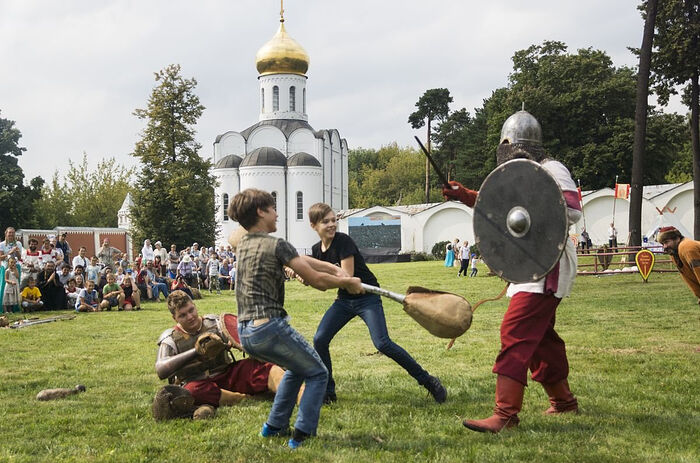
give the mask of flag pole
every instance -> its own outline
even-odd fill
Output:
[[[614,229],[615,217],[615,213],[617,194],[617,190],[618,176],[617,174],[615,179],[614,198],[613,206],[612,221],[612,225]]]
[[[582,201],[582,195],[581,197],[580,195],[580,200],[581,210],[583,218],[584,224],[584,231],[586,228],[586,223],[585,214]],[[578,180],[579,194],[581,195],[581,183],[579,178]]]

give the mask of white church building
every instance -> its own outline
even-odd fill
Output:
[[[307,103],[307,73],[310,61],[307,52],[285,31],[284,18],[282,15],[277,33],[258,50],[256,57],[258,76],[259,113],[257,122],[241,131],[230,130],[218,136],[214,143],[213,172],[219,183],[215,191],[219,229],[217,245],[225,244],[230,233],[240,226],[225,214],[230,200],[239,191],[249,188],[257,188],[270,192],[276,199],[279,218],[276,235],[285,238],[301,250],[309,249],[318,238],[309,225],[306,212],[311,205],[317,202],[325,202],[337,210],[348,209],[348,145],[336,129],[315,130],[308,122]]]

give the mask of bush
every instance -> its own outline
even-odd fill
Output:
[[[431,254],[437,259],[444,259],[446,255],[446,246],[452,242],[447,240],[446,241],[442,241],[435,243],[432,249]]]
[[[410,255],[410,259],[412,262],[425,261],[433,261],[437,259],[434,255],[423,252],[411,252]]]

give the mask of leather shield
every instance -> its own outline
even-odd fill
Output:
[[[233,347],[243,352],[243,348],[240,342],[240,338],[237,329],[237,316],[229,313],[225,313],[220,315],[218,322],[218,327],[220,332],[226,338],[223,340],[231,343]]]

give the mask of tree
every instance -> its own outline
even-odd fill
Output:
[[[52,228],[58,226],[116,227],[118,223],[117,214],[127,193],[130,189],[130,184],[135,172],[135,168],[127,168],[117,163],[114,158],[100,159],[94,171],[89,170],[88,155],[84,153],[81,162],[76,164],[69,160],[69,171],[63,179],[55,172],[51,182],[42,189],[42,198],[35,202],[36,219],[42,228]]]
[[[139,241],[145,238],[154,238],[183,247],[194,241],[214,244],[216,230],[214,197],[215,177],[209,172],[212,166],[209,161],[201,158],[198,153],[201,146],[195,139],[195,125],[205,109],[193,91],[197,84],[195,78],[185,79],[180,75],[180,65],[170,65],[155,74],[156,85],[153,89],[145,109],[136,109],[133,115],[148,122],[132,154],[141,162],[133,198],[132,218],[135,229],[135,238]]]
[[[645,150],[650,69],[656,13],[658,0],[649,0],[647,6],[643,38],[639,56],[639,66],[637,80],[634,137],[632,167],[631,190],[628,224],[630,236],[628,246],[641,246],[641,228],[644,157]]]
[[[651,77],[652,85],[661,105],[666,105],[671,95],[677,93],[676,87],[684,86],[683,102],[690,108],[690,128],[693,157],[694,199],[694,239],[700,239],[700,76],[700,3],[696,0],[667,0],[659,3],[656,19],[656,33],[651,65]],[[646,8],[645,1],[640,8]]]
[[[19,146],[19,140],[22,136],[20,131],[14,126],[15,122],[0,117],[0,234],[9,226],[17,228],[23,227],[28,228],[35,226],[32,203],[39,198],[43,180],[39,177],[33,178],[28,185],[24,185],[24,174],[22,169],[18,164],[18,157],[27,149]]]
[[[442,121],[448,116],[449,110],[449,105],[453,100],[448,89],[444,88],[428,89],[419,99],[415,105],[418,109],[409,116],[408,121],[415,130],[427,125],[427,150],[431,153],[431,128],[434,121]],[[430,164],[426,157],[425,164],[425,203],[430,202]]]

